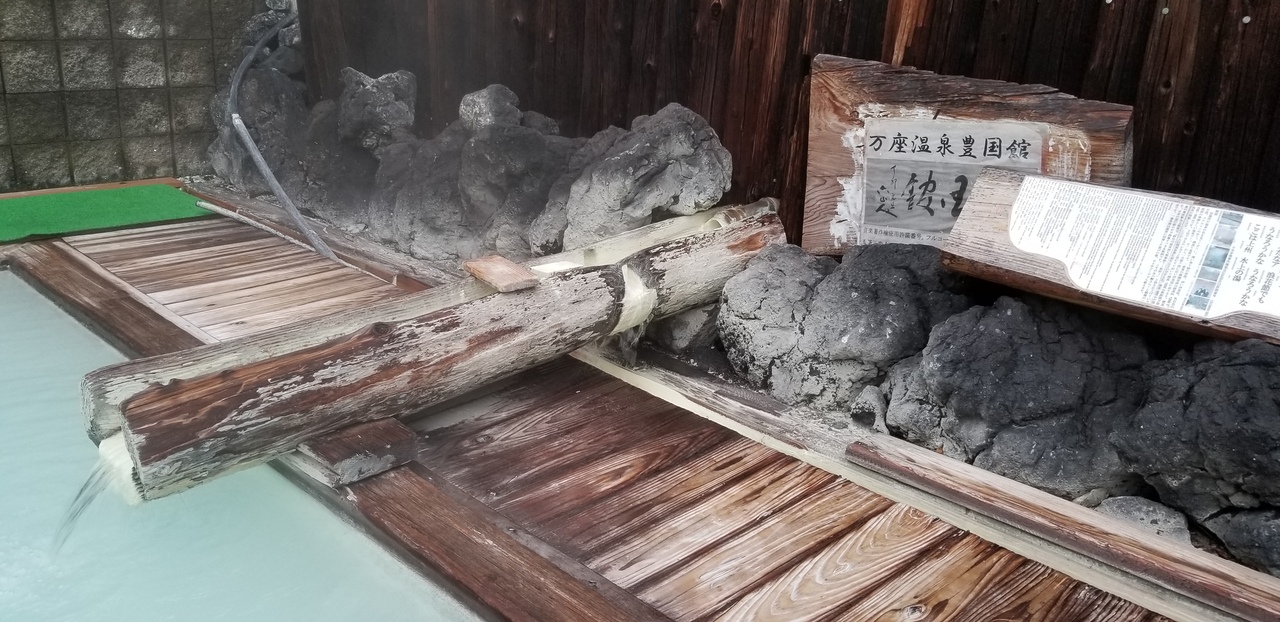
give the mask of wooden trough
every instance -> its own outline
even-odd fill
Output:
[[[133,481],[144,499],[158,499],[216,476],[282,456],[309,440],[350,425],[409,414],[572,351],[588,343],[716,299],[726,280],[741,270],[762,247],[785,239],[770,201],[750,207],[725,209],[682,223],[664,223],[540,263],[547,274],[536,287],[502,295],[477,282],[430,290],[257,336],[104,368],[87,375],[83,386],[88,433],[97,440],[122,432],[134,464]]]
[[[1131,620],[1272,620],[1280,616],[1280,581],[1158,538],[1096,513],[883,436],[834,438],[808,426],[804,414],[642,350],[638,366],[623,366],[615,354],[587,348],[573,355],[590,366],[562,358],[432,409],[421,419],[380,418],[311,437],[274,465],[425,571],[445,576],[498,617],[517,620],[835,620],[900,619],[927,614],[940,619]],[[0,260],[140,355],[200,353],[199,343],[253,344],[247,362],[280,356],[265,339],[295,320],[322,342],[369,326],[366,309],[422,295],[410,282],[398,288],[347,268],[322,266],[323,260],[242,225],[221,220],[0,248]],[[706,214],[636,233],[629,241],[542,260],[540,275],[556,272],[547,262],[585,266],[617,263],[636,251],[695,233],[710,219],[736,220],[723,214]],[[440,308],[493,295],[494,289],[472,281],[434,288]],[[332,300],[293,274],[304,268],[344,275],[324,285]],[[351,308],[346,326],[323,320],[339,308]]]

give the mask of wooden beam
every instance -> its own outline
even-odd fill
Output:
[[[991,121],[1043,124],[1042,170],[1047,174],[1102,183],[1128,185],[1131,167],[1130,106],[1077,99],[1050,87],[942,75],[874,62],[819,54],[813,58],[810,88],[809,150],[804,213],[803,247],[813,253],[839,254],[856,240],[858,211],[852,205],[861,205],[863,170],[862,148],[864,123],[868,119],[915,119],[927,121]],[[899,44],[888,40],[886,46]]]
[[[847,459],[848,444],[874,434],[854,427],[845,437],[818,423],[819,415],[803,408],[788,406],[744,387],[724,383],[664,355],[642,349],[642,364],[629,367],[617,354],[592,347],[573,352],[574,357],[670,403],[718,423],[775,450],[842,477],[893,500],[917,508],[1023,556],[1172,619],[1193,622],[1237,620],[1274,620],[1280,613],[1280,580],[1189,547],[1177,547],[1167,540],[1043,492],[1020,502],[1017,483],[995,476],[1000,486],[985,487],[994,496],[989,503],[1016,507],[1042,507],[1041,520],[1013,524],[964,499],[943,496]],[[904,456],[948,460],[925,449],[901,441],[900,449]],[[1063,532],[1080,529],[1079,521],[1087,521],[1093,546],[1084,546],[1077,538],[1063,537]],[[1126,554],[1098,554],[1120,544],[1127,548]],[[1168,560],[1166,570],[1152,570],[1152,560]],[[1147,560],[1135,567],[1129,564],[1143,557]],[[1072,521],[1059,521],[1052,517],[1073,517]],[[1223,601],[1223,593],[1236,600]]]
[[[1183,330],[1231,340],[1254,337],[1280,344],[1280,318],[1250,311],[1242,311],[1216,317],[1208,317],[1181,310],[1186,297],[1177,298],[1177,310],[1081,289],[1072,278],[1066,266],[1058,259],[1018,248],[1010,236],[1010,220],[1014,203],[1027,176],[1013,171],[986,169],[976,182],[970,201],[943,249],[943,264],[955,271],[1077,304]],[[1172,202],[1249,214],[1273,215],[1208,199],[1161,193],[1124,190],[1129,197],[1162,199]],[[1181,273],[1161,280],[1180,288],[1185,279],[1196,279],[1206,248],[1197,244],[1192,258],[1189,253],[1186,259],[1192,264],[1190,276]],[[1149,234],[1157,224],[1151,221],[1134,222],[1128,230],[1138,234]],[[1136,258],[1121,257],[1125,264],[1115,269],[1133,269],[1141,257],[1140,252]],[[1104,214],[1093,227],[1101,231],[1106,220]],[[1118,238],[1112,246],[1119,248],[1125,245],[1123,238]],[[1180,257],[1169,257],[1160,261],[1172,262]],[[1223,270],[1222,282],[1229,276]],[[1242,228],[1238,237],[1243,238],[1245,233]]]
[[[144,498],[158,498],[228,471],[247,467],[286,453],[302,442],[351,424],[413,413],[485,383],[534,366],[619,330],[715,300],[726,279],[739,272],[763,246],[783,241],[781,226],[773,212],[751,216],[743,212],[744,219],[645,249],[616,264],[556,272],[528,291],[480,298],[494,290],[473,282],[456,288],[438,288],[250,338],[229,341],[177,354],[107,367],[86,376],[84,397],[90,435],[101,439],[122,429],[129,445]]]
[[[416,459],[418,452],[418,435],[398,420],[389,418],[353,425],[302,443],[297,451],[279,458],[295,469],[324,484],[334,488],[347,485],[387,471]]]
[[[347,499],[370,521],[419,558],[438,569],[470,591],[479,600],[513,621],[561,620],[590,622],[668,620],[662,614],[590,569],[529,534],[420,465],[415,463],[352,485]]]

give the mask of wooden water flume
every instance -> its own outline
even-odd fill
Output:
[[[102,368],[86,375],[83,392],[88,432],[96,441],[122,433],[133,463],[132,480],[145,500],[184,490],[203,481],[283,455],[307,441],[354,424],[406,416],[490,382],[553,359],[606,336],[715,300],[724,284],[766,245],[783,242],[784,234],[770,202],[689,217],[689,223],[665,221],[594,246],[531,262],[530,266],[545,275],[536,287],[503,295],[473,280],[441,287],[264,334]]]

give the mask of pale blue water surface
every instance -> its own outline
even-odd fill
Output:
[[[96,463],[96,448],[83,432],[78,385],[84,373],[125,358],[12,274],[0,270],[0,621],[212,621],[477,620],[481,619],[267,466],[243,471],[174,496],[132,507],[110,491],[104,492],[80,518],[61,551],[53,553],[52,539],[68,507]]]

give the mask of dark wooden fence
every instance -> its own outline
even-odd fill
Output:
[[[455,118],[460,96],[491,83],[503,83],[520,95],[522,106],[557,118],[567,134],[587,134],[678,101],[707,117],[735,158],[735,200],[780,195],[789,234],[798,239],[803,199],[807,104],[805,82],[810,57],[823,53],[894,62],[945,73],[1051,85],[1074,95],[1135,105],[1135,186],[1203,195],[1269,210],[1280,208],[1280,92],[1280,1],[1240,0],[300,0],[312,97],[336,97],[342,87],[337,73],[347,64],[373,75],[406,68],[419,76],[419,133],[433,133]]]

